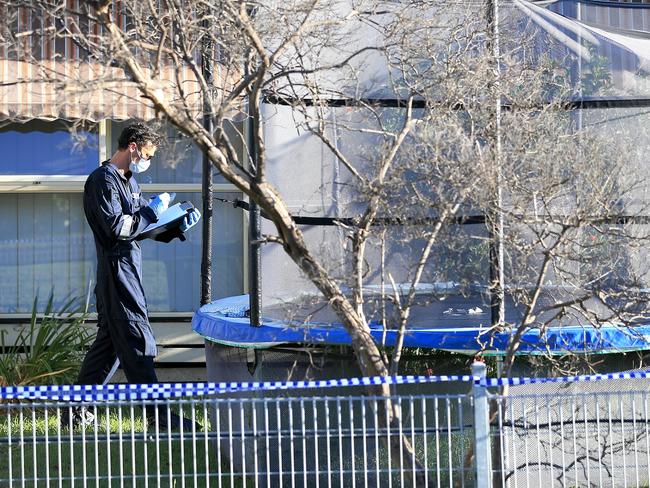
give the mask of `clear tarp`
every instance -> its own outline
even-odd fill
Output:
[[[345,223],[301,227],[309,250],[348,296],[360,290],[365,300],[364,312],[368,322],[396,328],[395,302],[405,299],[413,285],[414,307],[408,327],[488,327],[492,324],[490,244],[502,232],[507,322],[516,325],[526,318],[536,327],[645,321],[650,275],[646,249],[650,235],[650,200],[645,151],[650,141],[650,110],[642,99],[650,96],[650,9],[608,6],[572,2],[534,3],[516,1],[501,10],[502,111],[497,122],[491,85],[472,87],[474,73],[467,72],[445,78],[434,70],[449,66],[450,52],[426,65],[425,75],[443,82],[427,87],[413,113],[413,126],[385,173],[381,169],[406,119],[407,109],[369,104],[367,100],[403,98],[409,79],[394,58],[373,57],[374,67],[351,93],[360,103],[341,106],[328,102],[316,107],[265,104],[263,110],[267,173],[295,216],[346,218],[360,218],[372,198],[379,198],[377,216],[369,231],[361,264],[355,261],[353,227]],[[265,244],[262,253],[262,315],[292,324],[339,322],[315,288],[277,244]],[[522,72],[519,78],[507,73],[507,66],[528,64],[549,77]],[[582,99],[612,103],[581,108],[563,102]],[[638,99],[638,106],[619,107],[616,101]],[[265,220],[262,233],[275,234],[274,226]],[[501,138],[498,152],[492,143],[496,133]],[[513,31],[521,34],[521,50]],[[537,287],[541,291],[538,297],[530,296]],[[505,227],[495,225],[501,215]],[[450,27],[438,31],[447,34],[454,30]],[[534,311],[526,309],[534,298]]]

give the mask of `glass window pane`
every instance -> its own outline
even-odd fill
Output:
[[[84,217],[81,194],[0,194],[0,313],[30,313],[35,296],[39,298],[39,311],[43,312],[49,294],[53,289],[56,304],[60,306],[67,296],[85,296],[90,285],[94,289],[95,282],[96,256],[93,237]],[[176,240],[169,244],[146,240],[142,242],[144,284],[150,312],[190,312],[199,308],[200,294],[201,229],[200,223],[187,234],[188,239],[184,243]],[[214,202],[213,296],[217,298],[243,293],[243,264],[242,219],[241,210]],[[177,194],[177,201],[188,200],[201,207],[200,193]],[[220,194],[221,197],[233,199],[241,194]],[[95,296],[91,294],[91,311],[95,310]]]
[[[176,239],[168,244],[147,240],[142,241],[144,287],[150,312],[184,312],[198,310],[200,299],[201,223],[187,233],[187,239],[184,243]],[[212,292],[214,299],[243,293],[243,222],[241,210],[216,202],[214,206]],[[201,210],[201,193],[178,193],[175,202],[188,200]],[[240,193],[218,193],[219,197],[228,199],[241,198]]]
[[[71,136],[70,130],[64,123],[34,120],[19,124],[8,124],[0,127],[0,152],[3,156],[0,168],[0,175],[87,175],[98,166],[99,159],[98,152],[98,139],[97,130],[90,128],[76,128],[75,135]]]
[[[31,313],[34,298],[39,297],[39,311],[43,311],[49,295],[53,290],[56,305],[60,306],[67,296],[85,296],[90,285],[94,288],[96,263],[94,244],[91,232],[85,221],[81,194],[0,194],[0,313]]]
[[[165,140],[162,147],[158,149],[150,167],[145,173],[139,174],[137,179],[140,184],[155,183],[171,183],[176,184],[201,183],[202,173],[202,154],[192,141],[169,124],[159,131],[164,132]],[[118,147],[118,139],[122,129],[134,121],[125,121],[123,122],[112,122],[111,129],[111,151],[115,152]],[[215,173],[214,180],[217,184],[225,182],[224,178]]]

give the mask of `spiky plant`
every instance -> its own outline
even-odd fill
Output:
[[[94,337],[93,330],[84,323],[88,317],[88,302],[75,297],[66,299],[63,305],[55,311],[54,294],[51,292],[43,314],[38,314],[38,296],[34,299],[31,317],[29,325],[20,330],[13,344],[5,344],[5,331],[0,332],[0,386],[40,384],[61,384],[70,383],[75,380],[84,354]]]

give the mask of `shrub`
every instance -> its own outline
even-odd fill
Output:
[[[85,323],[88,317],[87,304],[78,298],[68,298],[58,311],[54,311],[54,297],[51,293],[43,314],[37,314],[38,296],[34,300],[29,326],[22,329],[12,345],[5,345],[5,331],[0,332],[0,386],[19,385],[69,384],[75,381],[85,351],[92,341],[95,334]]]

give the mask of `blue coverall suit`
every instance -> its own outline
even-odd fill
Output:
[[[150,223],[158,221],[156,215],[141,196],[141,189],[130,172],[123,174],[107,161],[89,175],[84,188],[83,202],[85,215],[94,235],[97,255],[97,272],[95,292],[98,317],[98,329],[96,338],[83,361],[77,384],[102,384],[118,357],[129,383],[157,383],[153,360],[157,352],[155,339],[148,319],[147,304],[142,283],[142,260],[140,243],[135,239]]]

